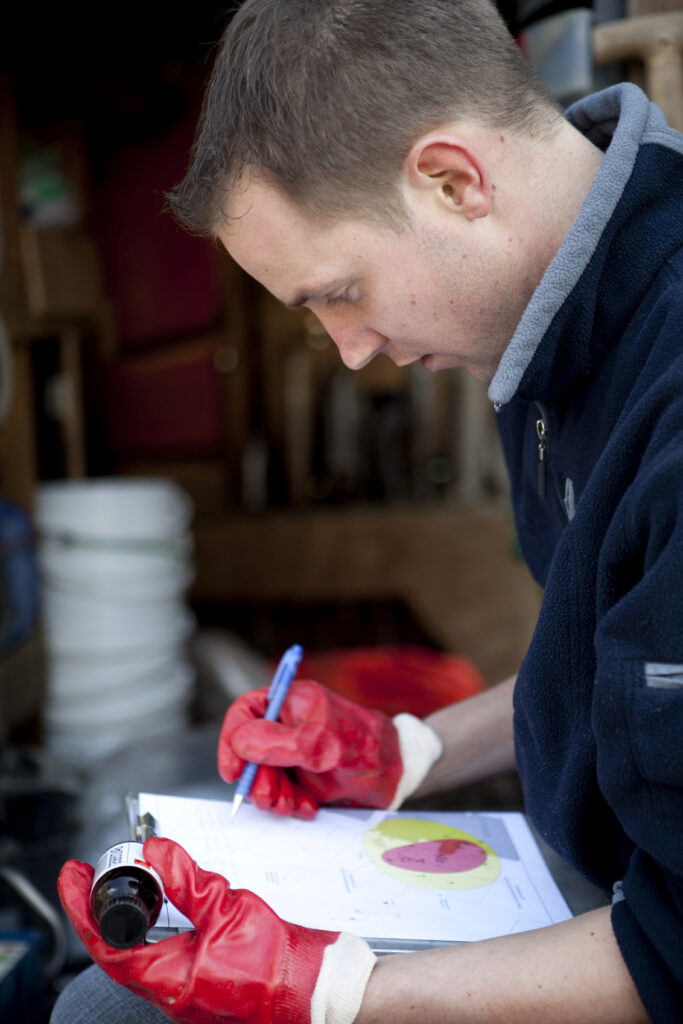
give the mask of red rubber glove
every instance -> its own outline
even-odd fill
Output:
[[[240,696],[229,708],[225,717],[218,746],[218,769],[224,781],[233,782],[238,778],[246,761],[261,764],[251,789],[250,799],[258,808],[280,814],[312,819],[320,803],[336,803],[351,806],[386,808],[392,804],[403,770],[398,733],[391,719],[380,712],[367,710],[313,681],[297,680],[292,684],[277,722],[264,721],[268,692],[267,687]],[[285,769],[293,769],[293,779]]]
[[[91,957],[111,978],[153,1004],[173,1020],[198,1024],[291,1024],[312,1024],[311,1002],[327,947],[339,942],[340,933],[305,928],[282,921],[259,897],[247,890],[232,890],[224,877],[201,869],[180,846],[170,840],[154,838],[145,842],[144,854],[162,878],[166,895],[195,925],[195,931],[174,936],[157,943],[120,951],[105,944],[89,911],[89,893],[94,869],[75,860],[65,863],[58,880],[59,896],[75,930]],[[344,967],[361,980],[350,1004],[342,1005],[342,1019],[354,1020],[374,959],[364,941],[343,934],[343,956],[332,957],[332,977],[337,979],[336,991],[329,978],[318,994],[316,1017],[323,1020],[327,1010],[325,1000],[332,998],[336,1005],[346,1003]]]

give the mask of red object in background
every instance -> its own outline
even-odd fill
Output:
[[[113,155],[97,191],[96,231],[106,292],[112,306],[118,342],[118,354],[106,365],[106,427],[109,445],[118,457],[133,458],[208,456],[222,453],[226,444],[225,381],[213,365],[217,345],[226,343],[217,336],[225,316],[226,298],[219,251],[210,241],[190,236],[164,210],[164,193],[179,182],[185,172],[198,114],[193,110],[161,135],[123,147]]]
[[[366,708],[380,710],[389,715],[407,712],[421,718],[441,708],[476,694],[487,688],[486,679],[470,660],[461,656],[411,645],[364,647],[305,654],[300,663],[296,678],[314,680]]]
[[[117,454],[124,457],[189,456],[209,456],[221,453],[225,446],[226,423],[225,402],[225,379],[214,365],[214,356],[224,339],[214,337],[127,357],[108,366],[106,381],[107,417],[110,443]]]
[[[100,251],[105,288],[113,309],[121,350],[130,351],[151,344],[206,332],[220,320],[225,300],[222,292],[219,252],[210,241],[192,236],[183,231],[164,209],[163,194],[178,183],[185,173],[197,120],[197,111],[193,110],[162,135],[121,149],[113,158],[97,190],[96,233]]]

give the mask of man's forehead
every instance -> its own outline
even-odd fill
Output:
[[[231,189],[224,208],[224,218],[221,229],[227,234],[240,229],[241,222],[246,221],[253,227],[259,224],[263,226],[276,222],[286,222],[300,230],[311,229],[316,222],[271,182],[262,175],[255,172],[245,172]]]
[[[286,305],[294,308],[326,293],[345,277],[348,260],[344,251],[329,242],[327,229],[309,219],[275,189],[264,182],[254,180],[234,193],[226,216],[216,234],[230,256],[250,275],[262,284]]]
[[[275,190],[257,181],[253,181],[245,185],[241,184],[233,190],[224,208],[223,220],[218,224],[217,235],[228,250],[257,249],[260,243],[271,245],[284,240],[293,230],[293,216]]]

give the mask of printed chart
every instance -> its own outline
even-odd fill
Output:
[[[571,914],[547,868],[523,815],[512,813],[389,812],[323,808],[312,822],[276,817],[244,804],[237,819],[230,819],[231,802],[139,794],[139,813],[150,812],[157,821],[159,833],[179,842],[202,867],[223,874],[234,888],[247,888],[257,893],[283,918],[305,926],[347,931],[365,938],[437,942],[470,941],[532,929],[570,918]]]
[[[493,883],[500,874],[500,859],[492,847],[482,840],[460,829],[437,822],[416,818],[390,818],[365,831],[364,846],[371,860],[383,871],[400,882],[421,887],[452,890],[475,888]]]

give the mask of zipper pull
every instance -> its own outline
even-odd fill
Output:
[[[547,428],[544,420],[542,417],[536,420],[536,431],[538,439],[538,464],[537,471],[538,489],[539,497],[545,501],[546,495],[546,463],[547,441]]]

